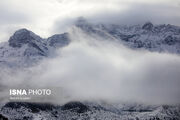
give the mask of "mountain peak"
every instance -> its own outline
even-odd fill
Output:
[[[31,31],[25,28],[21,28],[23,29],[20,29],[14,32],[16,33],[13,34],[20,34],[29,32]]]
[[[9,41],[8,41],[10,46],[13,47],[20,47],[25,44],[31,43],[37,40],[37,41],[41,40],[41,37],[40,37],[31,31],[28,30],[24,28],[19,30],[18,30],[10,37]]]
[[[153,26],[154,25],[150,22],[146,22],[142,27],[142,29],[148,30],[152,30]]]

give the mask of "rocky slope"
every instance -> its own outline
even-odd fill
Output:
[[[135,105],[125,105],[121,104],[117,105],[112,105],[103,103],[103,104],[96,103],[82,102],[84,103],[78,102],[70,102],[66,104],[61,106],[59,105],[48,104],[36,103],[30,103],[20,102],[22,103],[15,102],[11,102],[6,104],[1,108],[0,117],[0,119],[4,120],[8,119],[13,120],[179,120],[180,118],[180,106],[166,106],[168,105],[160,106],[148,106],[133,104]]]
[[[71,102],[61,106],[57,105],[37,103],[10,102],[2,106],[0,112],[0,120],[4,120],[8,119],[13,120],[59,120],[77,120],[75,119],[82,120],[120,120],[118,119],[125,120],[158,120],[162,119],[167,120],[180,120],[180,106],[177,105],[173,106],[163,105],[157,106],[153,106],[134,104],[118,104],[114,105],[94,103],[90,102]],[[80,29],[84,32],[89,35],[95,36],[99,36],[104,39],[109,39],[125,45],[133,49],[145,49],[151,51],[162,52],[166,52],[176,54],[180,54],[180,27],[175,26],[171,25],[154,25],[149,22],[142,25],[124,26],[116,25],[94,24],[88,23],[85,19],[80,19],[76,22],[75,26]],[[8,42],[0,43],[0,68],[7,67],[12,68],[27,67],[32,66],[40,62],[41,60],[52,56],[52,55],[56,50],[71,44],[71,40],[68,33],[54,35],[48,38],[44,39],[32,32],[26,29],[20,29],[13,34],[10,38]]]
[[[70,41],[68,38],[68,34],[64,33],[66,34],[53,35],[53,36],[46,39],[44,39],[30,31],[26,29],[21,29],[17,31],[16,31],[10,38],[8,42],[2,43],[0,45],[0,66],[17,67],[26,67],[31,66],[44,58],[50,56],[50,52],[51,53],[58,47],[62,47],[68,45]]]
[[[76,23],[75,26],[83,31],[89,35],[99,36],[105,39],[111,38],[110,39],[125,45],[133,49],[146,49],[150,51],[165,52],[171,53],[178,54],[180,53],[180,27],[175,26],[171,25],[154,25],[149,22],[143,25],[123,26],[118,25],[92,24],[83,19],[79,19]],[[10,38],[8,42],[0,43],[0,66],[19,67],[31,66],[35,63],[44,58],[50,56],[55,50],[55,49],[63,47],[71,43],[68,33],[54,35],[46,39],[44,39],[32,32],[26,29],[20,29],[13,34]]]
[[[161,24],[163,25],[154,25],[150,22],[140,25],[132,25],[130,26],[126,25],[122,26],[122,25],[111,24],[105,25],[107,24],[93,24],[89,23],[85,20],[83,18],[78,21],[77,22],[77,26],[89,34],[102,36],[106,38],[110,38],[122,43],[123,44],[131,48],[136,49],[146,49],[152,51],[162,52],[175,53],[180,53],[180,27],[171,25],[167,24],[169,25]]]

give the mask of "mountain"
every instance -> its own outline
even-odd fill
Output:
[[[99,36],[105,39],[110,39],[125,45],[133,49],[145,49],[151,51],[162,52],[166,52],[176,54],[180,54],[180,27],[171,25],[153,25],[150,21],[142,25],[134,25],[130,26],[124,25],[125,26],[120,25],[108,24],[92,24],[88,22],[83,18],[81,18],[76,21],[75,26],[80,29],[84,32],[89,35]],[[10,38],[8,42],[0,43],[0,66],[19,67],[26,67],[31,66],[44,58],[49,57],[57,49],[66,46],[70,44],[71,40],[69,36],[69,33],[57,34],[45,39],[42,38],[31,31],[24,29],[20,29],[13,34]]]
[[[165,52],[179,54],[180,52],[180,27],[171,25],[167,24],[169,25],[162,24],[164,25],[154,25],[150,22],[140,25],[132,25],[130,26],[126,25],[106,24],[93,24],[89,23],[84,19],[82,18],[76,22],[77,27],[78,27],[84,31],[88,34],[96,35],[101,36],[106,38],[110,38],[120,42],[121,43],[133,49],[146,49],[150,51]]]
[[[0,119],[4,120],[8,119],[13,120],[17,119],[20,120],[69,120],[94,120],[98,119],[99,120],[179,120],[180,118],[180,107],[178,106],[174,107],[165,105],[161,106],[155,106],[133,105],[129,106],[120,104],[118,105],[113,105],[102,103],[104,104],[98,103],[82,102],[78,102],[74,101],[73,102],[69,102],[61,106],[60,105],[56,105],[45,103],[37,103],[15,102],[10,102],[5,104],[1,109],[0,115]]]
[[[23,120],[21,119],[28,120],[55,120],[59,119],[64,120],[73,120],[77,119],[82,120],[97,120],[95,119],[104,120],[146,120],[159,120],[163,119],[168,120],[180,120],[180,105],[169,106],[171,105],[164,105],[154,106],[135,104],[109,104],[101,103],[77,102],[73,102],[67,103],[63,105],[59,105],[40,103],[11,102],[9,102],[4,105],[0,104],[0,120]],[[98,36],[104,39],[111,40],[135,50],[148,50],[152,52],[166,52],[172,54],[180,54],[180,27],[171,25],[155,25],[150,22],[140,25],[130,25],[100,24],[94,24],[90,23],[81,17],[80,19],[76,21],[75,26],[82,31],[87,34],[95,37]],[[71,43],[70,33],[57,34],[52,36],[48,38],[42,38],[31,31],[26,29],[20,29],[11,36],[8,41],[0,44],[0,67],[2,71],[4,67],[13,68],[24,68],[32,66],[37,64],[43,59],[52,57],[52,54],[56,52],[56,50],[65,47]]]
[[[57,47],[61,47],[65,46],[69,44],[70,40],[67,33],[57,35],[53,35],[53,36],[46,39],[44,39],[34,33],[33,32],[26,29],[21,29],[17,31],[10,37],[10,38],[8,42],[2,43],[0,45],[0,66],[17,67],[26,67],[31,66],[46,57],[50,56],[51,51],[56,49]]]

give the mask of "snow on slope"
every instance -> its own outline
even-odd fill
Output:
[[[2,43],[0,45],[0,66],[17,67],[26,67],[31,66],[46,57],[50,56],[51,51],[57,47],[62,47],[68,44],[69,44],[69,42],[68,35],[66,34],[55,35],[46,39],[42,39],[41,37],[26,29],[21,29],[17,31],[16,31],[13,36],[11,36],[8,42]]]
[[[116,106],[108,105],[104,103],[103,104],[86,102],[70,102],[64,105],[60,106],[61,105],[56,105],[40,103],[24,103],[10,102],[3,106],[0,113],[3,116],[11,120],[19,119],[22,120],[22,119],[27,120],[179,120],[180,118],[180,107],[178,106],[150,106],[138,105],[134,106],[132,105],[128,107],[122,104],[120,108],[117,104]]]
[[[76,22],[76,26],[80,28],[88,34],[90,34],[94,35],[94,34],[105,37],[105,38],[109,38],[110,37],[115,39],[113,40],[117,40],[127,46],[134,49],[146,49],[151,51],[175,53],[180,53],[180,27],[175,26],[171,25],[167,24],[169,25],[162,24],[164,25],[154,25],[150,22],[140,25],[134,25],[130,26],[124,25],[125,26],[111,24],[105,25],[107,24],[93,24],[89,23],[84,19],[82,18]]]
[[[68,109],[62,109],[62,106],[43,104],[21,103],[8,103],[2,107],[0,111],[0,119],[5,119],[6,117],[12,120],[17,119],[34,120],[38,119],[47,120],[54,120],[61,119],[67,120],[72,119],[93,120],[97,119],[104,120],[116,120],[120,119],[125,120],[129,119],[136,120],[140,119],[147,120],[157,120],[161,119],[174,120],[180,120],[180,106],[156,106],[132,105],[127,104],[121,105],[109,105],[90,103],[83,103],[81,104],[73,103],[76,104]],[[76,26],[85,32],[90,35],[100,36],[104,38],[104,39],[109,38],[125,45],[133,49],[145,49],[150,51],[165,52],[176,54],[180,54],[180,27],[175,26],[171,25],[154,25],[149,22],[143,25],[125,26],[116,25],[94,24],[89,23],[83,19],[77,21]],[[15,68],[18,67],[28,67],[38,63],[41,60],[50,56],[58,48],[64,47],[70,44],[70,39],[67,33],[54,35],[46,39],[44,39],[30,31],[26,29],[22,29],[15,32],[13,36],[10,37],[9,41],[4,43],[0,43],[0,68],[7,67]],[[84,104],[86,109],[84,112],[79,113],[78,111]],[[20,107],[14,105],[16,104]]]
[[[150,51],[165,52],[171,53],[178,54],[180,53],[180,27],[175,26],[171,25],[154,25],[149,22],[143,25],[125,26],[116,25],[94,24],[88,23],[85,19],[81,18],[74,25],[79,28],[85,32],[89,35],[99,36],[105,39],[109,38],[127,46],[133,49],[146,49]],[[70,39],[67,33],[54,35],[46,39],[42,39],[41,37],[26,29],[20,29],[14,33],[14,35],[10,37],[9,41],[4,43],[0,43],[0,66],[21,67],[30,66],[36,63],[40,60],[51,55],[55,50],[55,49],[63,47],[70,43]]]

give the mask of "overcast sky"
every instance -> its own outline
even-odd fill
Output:
[[[65,31],[68,25],[70,25],[77,17],[82,16],[94,22],[100,22],[124,24],[134,24],[141,23],[147,21],[151,21],[156,24],[161,23],[168,23],[176,25],[180,25],[180,13],[179,15],[180,7],[180,0],[27,0],[1,0],[0,3],[0,41],[6,41],[10,38],[8,37],[13,34],[15,30],[22,28],[26,28],[31,30],[37,34],[43,37],[47,37],[55,33],[59,33]]]

